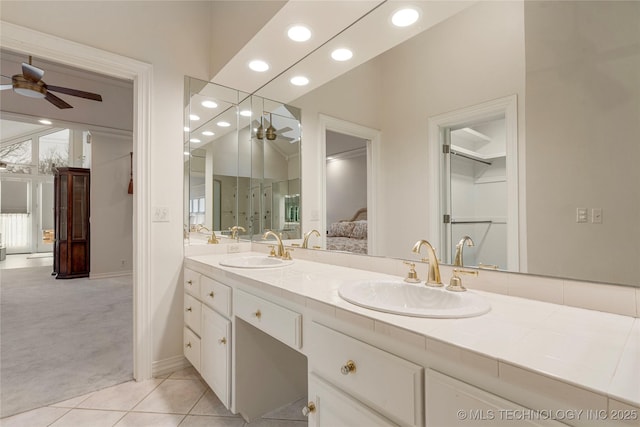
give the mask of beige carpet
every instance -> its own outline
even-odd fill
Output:
[[[96,280],[82,279],[57,280],[51,276],[51,267],[35,267],[29,268],[0,270],[0,418],[63,400],[133,379],[133,355],[132,276]]]

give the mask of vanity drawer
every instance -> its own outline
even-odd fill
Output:
[[[310,349],[309,356],[310,370],[382,413],[404,425],[423,426],[423,368],[413,363],[319,324],[312,322],[309,344]]]
[[[301,348],[301,335],[302,315],[293,311],[259,297],[245,292],[241,290],[236,290],[235,311],[236,316],[244,320],[255,327],[263,331],[286,344],[294,348]]]
[[[188,328],[184,326],[183,341],[184,355],[198,372],[200,371],[200,357],[201,341],[199,337],[195,334]]]
[[[225,316],[229,317],[231,313],[231,288],[206,276],[201,276],[200,283],[200,297],[201,301]]]
[[[200,280],[201,274],[194,271],[186,268],[184,270],[184,288],[186,292],[196,297],[198,297],[200,293]]]
[[[201,307],[202,307],[201,303],[189,294],[184,294],[184,319],[185,323],[192,331],[198,335],[200,334]]]

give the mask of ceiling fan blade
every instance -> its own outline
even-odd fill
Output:
[[[86,92],[82,90],[72,89],[67,87],[55,86],[47,85],[47,90],[51,90],[57,92],[63,93],[66,95],[76,96],[80,98],[90,99],[94,101],[98,101],[102,102],[102,96],[96,93]]]
[[[291,131],[293,131],[293,129],[287,126],[287,127],[282,128],[277,131],[279,133],[285,133]]]
[[[31,81],[36,82],[40,81],[44,75],[44,70],[38,68],[30,64],[22,63],[22,73],[25,78],[26,79]]]
[[[13,87],[13,85],[9,84],[5,84],[7,85],[0,85],[0,90],[5,90],[12,89]]]
[[[74,96],[101,102],[102,98],[101,95],[74,89],[51,85],[47,85],[47,90],[61,93]]]
[[[73,108],[72,106],[63,100],[56,96],[48,92],[46,93],[45,99],[50,102],[57,107],[61,109],[64,109]]]

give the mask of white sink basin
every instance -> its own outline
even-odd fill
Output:
[[[415,317],[446,318],[458,318],[478,316],[487,313],[491,308],[489,303],[481,296],[470,291],[464,292],[454,292],[448,291],[443,288],[436,288],[428,287],[423,284],[409,284],[401,281],[385,280],[381,281],[361,281],[344,284],[339,288],[339,296],[349,302],[363,307],[379,311]]]
[[[264,255],[247,255],[249,256],[235,257],[230,257],[222,260],[218,263],[223,266],[238,268],[269,268],[280,267],[292,264],[294,260],[284,260]]]

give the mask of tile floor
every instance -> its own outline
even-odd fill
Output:
[[[306,403],[304,399],[274,411],[257,420],[247,423],[238,415],[234,415],[226,409],[193,368],[186,368],[165,377],[142,382],[131,381],[61,402],[9,417],[0,420],[1,427],[112,427],[197,427],[202,426],[215,427],[307,427],[307,420],[301,413],[302,408]]]

